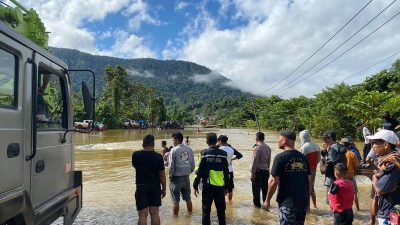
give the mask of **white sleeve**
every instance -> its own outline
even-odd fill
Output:
[[[363,132],[363,136],[366,141],[368,141],[368,140],[367,136],[371,134],[368,128],[366,127],[364,127]]]
[[[306,150],[307,148],[306,147],[307,143],[305,143],[305,144],[301,146],[301,153],[306,156],[307,154]]]

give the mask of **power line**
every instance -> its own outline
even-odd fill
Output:
[[[1,4],[5,5],[5,6],[10,8],[10,6],[3,1],[0,1]]]
[[[346,77],[346,78],[341,81],[343,81],[347,80],[367,70],[387,60],[391,58],[400,53],[400,50],[391,55],[377,62],[372,65],[367,67],[362,70],[347,76]]]
[[[285,80],[289,77],[295,72],[308,61],[317,53],[327,44],[341,31],[356,17],[373,1],[371,0],[368,3],[362,7],[357,13],[340,28],[336,33],[332,36],[320,47],[310,56],[304,61],[296,68],[288,74],[281,80],[277,83],[272,86],[268,92],[272,90],[274,88],[279,85]]]
[[[335,61],[342,56],[348,52],[352,49],[370,36],[381,28],[396,17],[400,14],[400,11],[398,12],[388,20],[377,28],[362,39],[344,52],[332,60],[328,63],[323,66],[319,69],[309,75],[303,79],[296,83],[287,87],[282,88],[276,91],[275,93],[279,93],[292,87],[298,84],[312,76]],[[289,83],[289,84],[294,82],[293,81]]]

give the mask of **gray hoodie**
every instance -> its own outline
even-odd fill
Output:
[[[194,155],[192,149],[186,145],[182,144],[180,144],[173,148],[172,148],[169,154],[169,176],[187,176],[191,174],[194,170],[195,166]]]

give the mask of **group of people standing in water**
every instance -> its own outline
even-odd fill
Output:
[[[280,132],[278,140],[278,147],[284,151],[276,155],[270,169],[271,157],[271,149],[265,142],[265,135],[261,132],[256,133],[256,143],[252,149],[252,161],[250,167],[250,178],[252,186],[253,200],[254,207],[262,208],[269,212],[272,196],[277,192],[276,200],[279,208],[279,225],[292,225],[304,224],[307,211],[310,211],[310,198],[313,208],[318,208],[314,188],[315,179],[319,163],[321,172],[325,175],[324,184],[327,188],[327,202],[332,210],[334,224],[343,225],[352,224],[354,216],[352,208],[353,201],[358,211],[357,186],[354,176],[361,160],[371,162],[377,169],[372,177],[371,212],[370,224],[375,224],[376,219],[380,225],[389,224],[389,214],[400,201],[400,157],[396,149],[399,139],[392,130],[383,129],[372,135],[364,135],[370,145],[375,158],[369,157],[364,153],[364,159],[354,147],[348,138],[343,138],[339,144],[336,139],[336,133],[332,131],[325,132],[322,137],[324,144],[320,146],[311,141],[311,134],[306,130],[300,131],[301,149],[295,150],[296,133],[288,130]],[[210,217],[211,208],[213,201],[216,208],[219,224],[226,224],[225,213],[226,204],[225,195],[230,202],[233,198],[234,176],[232,162],[244,156],[228,143],[228,137],[224,135],[219,136],[215,133],[206,133],[206,143],[209,147],[200,153],[200,159],[196,166],[194,153],[189,144],[183,144],[183,136],[180,132],[172,133],[173,147],[167,153],[167,165],[169,169],[169,189],[173,202],[173,215],[178,216],[180,197],[186,202],[187,210],[192,213],[191,187],[196,197],[201,193],[202,197],[202,225],[211,224]],[[154,136],[146,135],[143,140],[143,150],[134,152],[132,156],[132,164],[136,171],[136,191],[135,196],[137,209],[139,213],[138,225],[146,224],[149,212],[152,225],[160,224],[158,209],[161,204],[161,200],[166,194],[166,184],[165,163],[163,157],[154,151]],[[189,177],[194,171],[196,175],[192,185]]]

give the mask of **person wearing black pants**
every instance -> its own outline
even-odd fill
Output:
[[[269,170],[271,158],[271,150],[269,146],[264,143],[264,133],[258,132],[256,135],[256,143],[253,147],[253,156],[252,163],[250,167],[251,176],[250,179],[252,183],[253,203],[254,207],[261,208],[260,195],[260,190],[262,193],[263,203],[266,199],[268,190],[268,186]]]
[[[197,197],[199,193],[199,184],[201,179],[203,184],[202,199],[202,225],[211,225],[210,216],[212,203],[214,202],[217,210],[219,225],[226,225],[225,212],[226,207],[225,196],[228,192],[229,188],[229,171],[228,166],[227,153],[217,147],[217,137],[215,133],[210,133],[206,135],[207,144],[210,147],[204,151],[202,157],[199,167],[196,173],[196,177],[193,182],[194,194]]]
[[[210,225],[210,216],[211,208],[213,201],[214,201],[217,213],[218,219],[220,225],[225,225],[226,223],[225,212],[226,207],[225,196],[225,191],[224,187],[218,187],[210,185],[206,185],[203,187],[202,196],[202,217],[203,225]]]
[[[259,208],[261,207],[260,196],[260,191],[262,192],[262,196],[263,202],[267,199],[266,198],[268,190],[268,185],[269,171],[267,170],[262,170],[260,169],[256,171],[256,172],[254,180],[252,183],[252,187],[253,199],[254,206]]]
[[[357,125],[355,125],[358,131],[362,131],[363,136],[364,140],[363,155],[363,162],[366,162],[366,159],[370,150],[371,150],[371,141],[366,137],[369,135],[371,135],[371,133],[369,129],[360,121],[355,124]]]
[[[366,162],[366,159],[372,147],[371,148],[371,143],[365,143],[363,149],[363,161]]]

